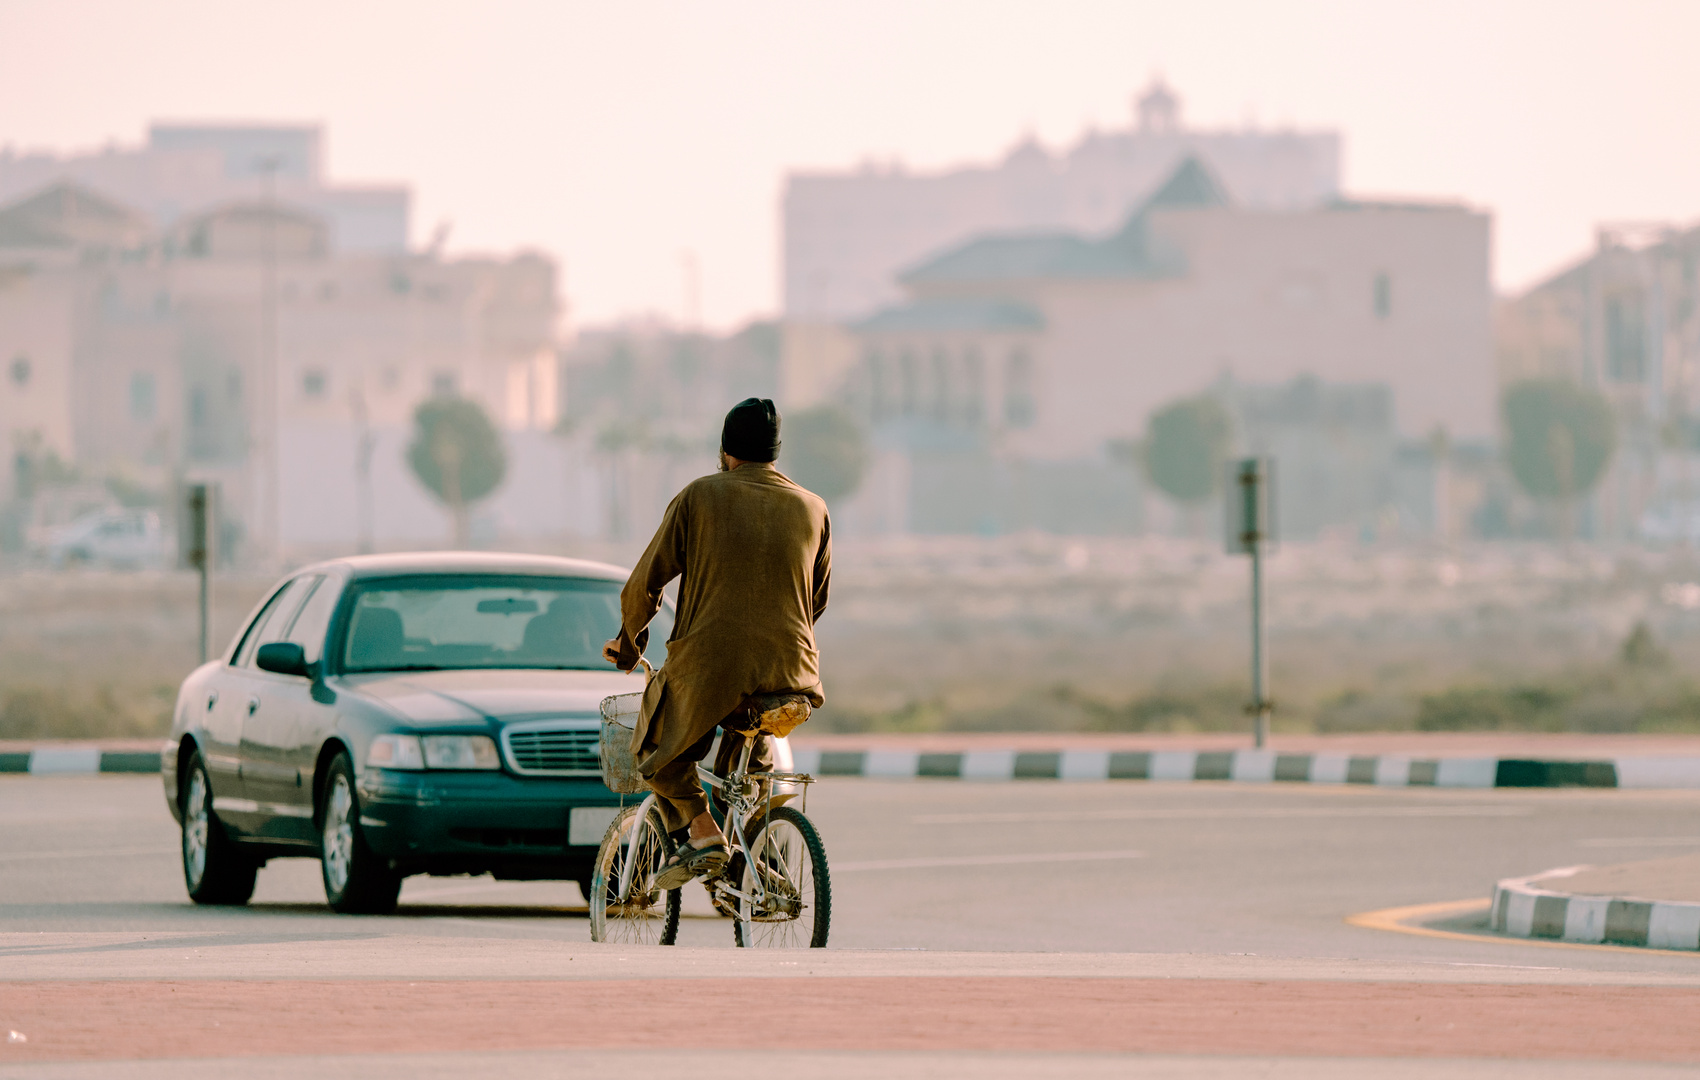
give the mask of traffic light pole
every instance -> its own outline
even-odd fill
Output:
[[[1255,715],[1255,748],[1264,749],[1268,739],[1271,705],[1267,696],[1268,664],[1265,642],[1265,611],[1263,591],[1263,544],[1261,538],[1251,541],[1251,652],[1252,710]]]
[[[1266,646],[1266,617],[1264,597],[1263,564],[1266,544],[1271,538],[1272,518],[1269,486],[1272,480],[1268,459],[1249,458],[1241,461],[1236,471],[1240,497],[1236,508],[1238,550],[1250,556],[1251,566],[1251,681],[1252,699],[1246,711],[1254,717],[1254,736],[1256,749],[1263,750],[1268,742],[1272,705],[1268,693],[1268,662]]]
[[[188,487],[184,507],[187,511],[179,525],[180,534],[179,541],[183,562],[198,572],[199,655],[201,663],[208,662],[210,646],[210,570],[214,524],[214,488],[208,484],[193,484]]]

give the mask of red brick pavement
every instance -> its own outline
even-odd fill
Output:
[[[1700,988],[1112,978],[801,977],[553,981],[388,981],[342,980],[45,981],[0,983],[0,1028],[24,1032],[27,1043],[0,1044],[0,1061],[110,1060],[173,1057],[596,1048],[664,1048],[871,1050],[1061,1050],[1174,1054],[1471,1057],[1700,1061]]]

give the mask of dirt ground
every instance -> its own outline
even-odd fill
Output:
[[[876,731],[1226,731],[1244,726],[1248,659],[1247,564],[1216,546],[1168,539],[1063,538],[1037,535],[987,539],[953,537],[842,541],[836,548],[832,604],[818,631],[828,703],[810,727],[817,733]],[[1687,675],[1700,659],[1700,560],[1687,553],[1502,544],[1454,550],[1289,544],[1269,562],[1269,636],[1277,731],[1323,733],[1390,730],[1700,731],[1700,688]],[[176,684],[196,663],[195,581],[188,573],[0,572],[0,738],[149,735],[166,727]],[[220,650],[276,573],[221,574],[215,583],[212,641]],[[629,564],[636,548],[575,544],[559,553]]]

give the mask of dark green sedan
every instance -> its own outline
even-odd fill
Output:
[[[601,645],[617,632],[624,571],[608,565],[548,557],[445,553],[346,558],[305,568],[278,585],[249,618],[224,656],[197,669],[182,683],[162,764],[166,799],[182,827],[182,863],[189,896],[199,904],[244,904],[252,895],[258,870],[274,857],[320,858],[327,901],[339,912],[393,911],[405,876],[489,873],[500,879],[572,879],[587,887],[595,851],[621,800],[600,782],[599,703],[609,695],[641,690],[643,676],[618,672],[600,656]],[[651,626],[650,659],[663,662],[673,615],[666,605]]]

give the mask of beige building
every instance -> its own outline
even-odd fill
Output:
[[[1693,458],[1700,445],[1700,300],[1700,228],[1639,225],[1598,229],[1595,252],[1520,295],[1500,302],[1495,314],[1495,345],[1499,381],[1504,385],[1533,377],[1560,377],[1600,390],[1613,402],[1618,418],[1618,451],[1586,510],[1583,529],[1600,538],[1700,539],[1700,516]]]
[[[18,152],[0,147],[0,205],[5,205],[58,184],[73,184],[143,214],[162,229],[215,207],[270,198],[307,209],[323,222],[336,252],[402,254],[409,248],[411,193],[405,186],[390,184],[344,184],[328,182],[324,174],[323,129],[313,125],[208,125],[155,123],[142,145],[111,144],[94,151],[64,154]]]
[[[1100,238],[1065,232],[983,236],[937,254],[901,277],[909,300],[852,325],[857,355],[845,377],[843,395],[892,454],[939,453],[984,453],[1004,461],[1104,469],[1108,444],[1141,436],[1151,412],[1223,382],[1273,386],[1297,380],[1386,387],[1391,435],[1416,440],[1442,429],[1454,440],[1489,440],[1496,429],[1489,272],[1490,218],[1456,205],[1341,201],[1310,209],[1255,209],[1236,205],[1202,163],[1190,158],[1116,231]],[[889,507],[905,501],[887,491],[866,496],[884,508],[874,517],[894,528]],[[887,467],[901,484],[902,464]]]
[[[479,402],[512,439],[510,476],[522,476],[557,420],[555,347],[559,315],[554,264],[544,256],[444,259],[432,253],[336,254],[322,216],[281,202],[232,204],[182,218],[167,229],[82,188],[66,183],[0,211],[0,351],[9,359],[0,420],[13,447],[36,446],[93,473],[134,470],[162,489],[181,476],[215,478],[223,484],[226,510],[253,554],[310,547],[430,541],[443,535],[442,515],[406,468],[405,453],[413,409],[432,394],[460,394]],[[486,532],[534,526],[533,499],[496,497],[486,509]],[[23,456],[8,477],[15,493]]]
[[[787,323],[833,321],[862,316],[904,298],[899,276],[914,264],[947,247],[990,232],[1062,230],[1091,235],[1112,231],[1189,156],[1205,162],[1237,205],[1264,210],[1311,209],[1333,200],[1339,191],[1340,139],[1334,132],[1279,130],[1203,130],[1183,124],[1179,99],[1159,79],[1136,101],[1134,125],[1125,130],[1089,132],[1067,151],[1051,152],[1029,136],[1013,147],[1001,162],[938,172],[911,172],[897,165],[868,165],[854,172],[796,172],[787,177],[783,203],[783,306]]]

